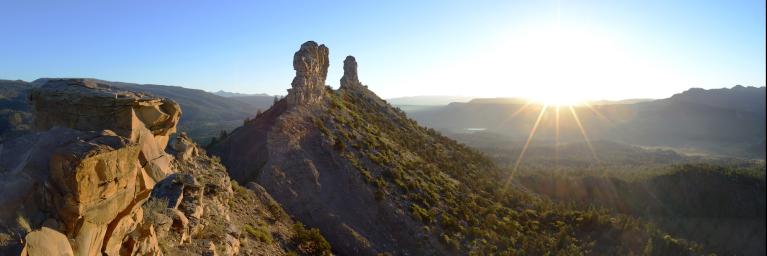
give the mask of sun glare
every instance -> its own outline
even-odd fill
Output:
[[[577,105],[585,101],[600,98],[614,98],[609,94],[615,94],[614,87],[615,83],[627,83],[626,78],[639,79],[629,72],[638,72],[643,73],[645,69],[637,58],[628,55],[628,51],[622,47],[625,43],[617,39],[615,35],[607,32],[596,26],[586,25],[549,23],[516,27],[510,30],[500,49],[492,49],[486,58],[481,59],[479,67],[487,69],[486,63],[495,63],[490,67],[496,67],[502,70],[487,72],[509,74],[501,85],[494,81],[495,77],[489,76],[488,81],[478,80],[487,84],[497,84],[496,90],[510,96],[522,96],[537,102],[552,105]]]
[[[551,106],[574,106],[582,104],[584,101],[583,99],[579,99],[576,97],[570,97],[569,95],[553,92],[547,95],[538,96],[530,97],[532,101],[537,103],[546,105]]]

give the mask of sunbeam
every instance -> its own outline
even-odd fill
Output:
[[[555,171],[558,172],[559,170],[559,153],[560,131],[560,107],[558,104],[555,109],[555,146],[554,144],[555,152]]]
[[[599,163],[599,159],[588,136],[586,131],[583,126],[575,110],[572,106],[568,106],[579,129],[593,156],[597,164]]]
[[[500,125],[503,125],[510,121],[523,111],[530,106],[533,102],[532,100],[528,100],[527,102],[509,116],[500,122]]]
[[[609,124],[613,124],[612,120],[611,120],[600,112],[590,104],[587,102],[581,103],[588,108],[596,115],[602,120]]]
[[[524,146],[523,147],[518,158],[517,158],[514,166],[510,175],[504,184],[502,191],[506,191],[509,184],[512,180],[523,157],[526,151],[534,136],[540,122],[548,106],[547,104],[544,104],[532,128]]]

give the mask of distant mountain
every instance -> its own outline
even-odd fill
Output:
[[[681,93],[673,95],[668,101],[681,102],[704,105],[724,109],[730,109],[741,112],[749,112],[764,115],[767,103],[765,97],[765,87],[746,87],[737,85],[732,88],[711,89],[707,90],[699,88],[693,88]]]
[[[643,98],[637,98],[639,99],[634,99],[612,100],[597,100],[587,101],[588,104],[593,105],[601,105],[622,104],[632,104],[644,102],[652,101],[655,99]]]
[[[277,96],[270,96],[265,94],[261,95],[236,96],[230,97],[227,99],[232,99],[246,104],[250,106],[248,110],[252,113],[257,113],[258,110],[264,111],[267,109],[281,97]]]
[[[386,99],[387,103],[397,106],[401,105],[422,106],[429,106],[446,105],[453,102],[466,102],[470,101],[473,97],[459,96],[411,96],[407,97],[401,97]]]
[[[258,110],[264,111],[274,103],[281,96],[272,96],[263,93],[259,94],[246,94],[242,93],[230,92],[221,90],[212,93],[220,96],[232,99],[249,105],[248,112],[257,114]]]
[[[220,90],[215,92],[210,92],[212,93],[219,96],[226,97],[234,97],[253,96],[270,96],[267,94],[262,94],[264,93],[258,94],[249,94],[243,93],[231,92]]]
[[[477,98],[470,101],[468,102],[471,104],[524,104],[530,102],[530,100],[522,98]]]
[[[28,92],[35,85],[19,80],[0,80],[0,143],[10,138],[17,137],[30,131],[32,119],[31,108],[28,102]]]
[[[579,120],[574,119],[569,107],[560,107],[558,124],[556,107],[550,107],[542,116],[534,138],[538,140],[555,140],[557,136],[564,141],[581,141],[583,137],[577,122],[581,123],[590,139],[608,139],[633,144],[651,146],[662,146],[695,150],[712,154],[761,158],[765,158],[765,87],[759,88],[737,86],[731,89],[716,89],[712,90],[692,89],[665,99],[634,103],[604,104],[574,107],[573,111],[578,114]],[[467,103],[454,103],[444,106],[425,109],[410,110],[409,114],[420,123],[433,128],[452,133],[467,133],[476,128],[503,135],[515,140],[523,140],[527,138],[543,106],[537,104],[527,105],[517,102],[510,103],[494,101],[472,101]],[[555,132],[558,125],[560,133]]]

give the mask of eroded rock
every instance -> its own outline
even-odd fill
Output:
[[[37,132],[2,144],[0,152],[0,201],[5,207],[0,210],[0,229],[28,233],[24,249],[29,255],[59,255],[49,250],[66,251],[65,247],[75,255],[161,255],[154,226],[144,224],[144,212],[142,205],[149,195],[156,182],[173,172],[173,157],[164,152],[169,136],[174,132],[181,112],[177,104],[172,101],[145,94],[121,91],[100,82],[86,79],[56,79],[32,91],[30,98],[34,104]],[[44,248],[34,243],[51,239],[53,248]],[[42,227],[39,231],[27,231]]]
[[[199,155],[199,149],[195,145],[193,141],[188,137],[186,133],[181,132],[171,145],[171,149],[172,149],[176,158],[181,161],[185,161],[190,159]]]
[[[44,131],[56,126],[72,128],[77,130],[88,131],[110,130],[132,142],[138,143],[142,146],[141,153],[142,165],[146,169],[149,176],[158,181],[171,172],[170,162],[172,158],[164,152],[170,137],[175,132],[181,113],[180,105],[169,99],[156,97],[148,94],[120,90],[102,82],[86,79],[52,79],[42,86],[33,90],[30,95],[30,99],[34,105],[33,109],[35,117],[35,130]]]
[[[340,88],[350,88],[356,86],[362,86],[358,78],[357,69],[357,63],[354,57],[350,55],[346,57],[343,63],[343,68],[344,72],[342,77],[340,81]]]
[[[329,50],[325,45],[319,45],[313,41],[308,41],[301,45],[300,49],[294,54],[293,65],[296,74],[291,84],[292,88],[288,90],[287,101],[289,106],[294,106],[298,105],[316,103],[320,101],[324,91],[328,68],[329,64],[328,60]]]

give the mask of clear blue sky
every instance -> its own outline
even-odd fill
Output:
[[[91,77],[116,81],[178,85],[210,91],[222,90],[251,93],[285,94],[294,73],[291,65],[292,55],[303,41],[314,40],[330,47],[331,68],[327,83],[337,87],[343,58],[350,54],[357,56],[361,81],[384,97],[416,95],[532,96],[551,91],[579,92],[582,97],[598,98],[665,97],[690,87],[719,88],[738,84],[760,86],[765,85],[765,2],[761,1],[361,1],[354,2],[298,1],[44,1],[0,1],[0,78],[31,80],[41,77]]]

